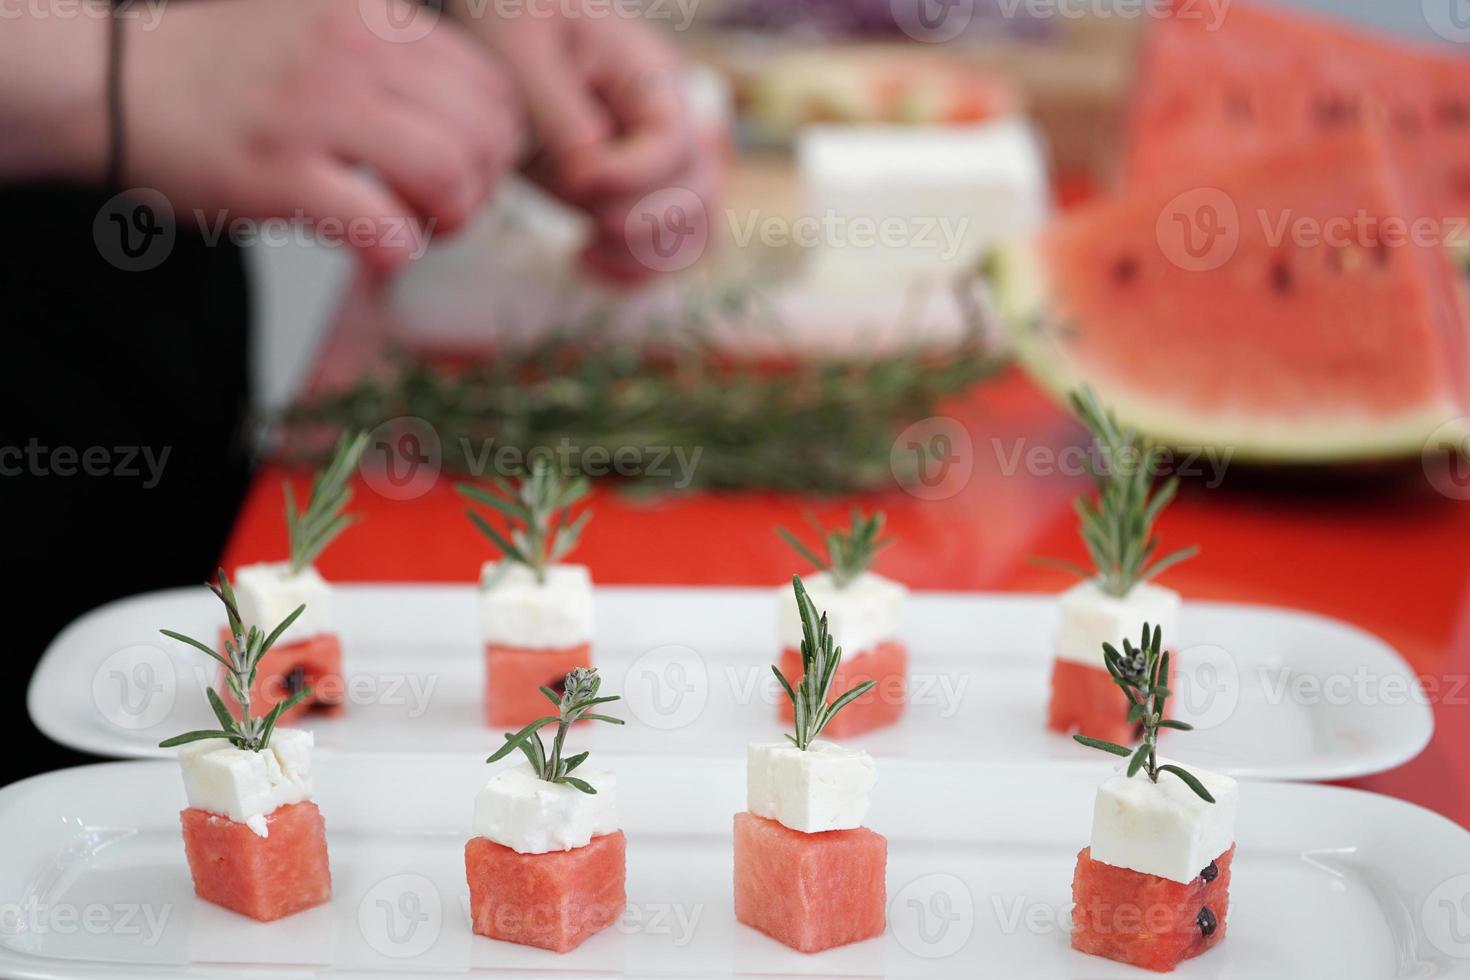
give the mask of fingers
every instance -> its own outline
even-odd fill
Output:
[[[570,194],[627,194],[639,189],[660,186],[686,165],[693,148],[693,129],[684,95],[684,74],[676,64],[670,63],[631,72],[624,66],[617,75],[598,84],[619,129],[619,136],[576,158],[565,174]]]
[[[587,147],[603,143],[613,135],[613,121],[581,78],[566,49],[561,35],[536,23],[529,23],[524,29],[508,32],[496,46],[496,52],[519,83],[527,114],[538,138],[537,152],[555,173],[568,158]]]
[[[413,213],[413,209],[389,190],[340,164],[323,160],[308,165],[290,180],[291,195],[301,209],[321,228],[331,221],[341,226],[343,238],[356,249],[365,262],[377,272],[390,272],[423,252],[431,226]]]

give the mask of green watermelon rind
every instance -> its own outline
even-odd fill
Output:
[[[1470,420],[1449,400],[1391,420],[1364,415],[1327,425],[1265,415],[1222,419],[1218,415],[1191,413],[1167,402],[1141,397],[1117,383],[1091,377],[1068,351],[1066,337],[1069,327],[1054,316],[1049,277],[1033,242],[1011,242],[997,248],[990,258],[992,300],[1016,361],[1039,386],[1063,405],[1069,392],[1090,384],[1121,420],[1165,446],[1182,451],[1206,448],[1228,449],[1235,461],[1264,464],[1346,464],[1416,458],[1434,449],[1457,447],[1470,432]]]

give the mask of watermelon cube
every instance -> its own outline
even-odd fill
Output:
[[[905,645],[897,641],[886,641],[854,654],[845,652],[838,666],[832,688],[834,697],[867,680],[875,681],[875,687],[850,704],[834,717],[824,730],[824,736],[840,738],[872,730],[898,721],[905,708],[908,658]],[[799,650],[788,647],[781,652],[780,671],[795,688],[804,674]],[[794,716],[791,700],[784,698],[779,702],[779,717],[790,722]]]
[[[590,666],[590,643],[585,643],[563,648],[535,648],[515,647],[492,643],[486,645],[485,659],[486,665],[485,714],[489,726],[521,726],[547,714],[550,705],[538,687],[545,685],[559,692],[567,674],[576,668]]]
[[[587,845],[566,850],[526,855],[482,837],[473,838],[466,844],[465,861],[470,893],[472,929],[478,935],[564,953],[618,920],[626,906],[626,840],[622,831],[593,838]]]
[[[273,646],[263,658],[251,689],[252,712],[261,716],[306,686],[312,687],[312,696],[282,715],[279,721],[284,724],[311,711],[333,714],[340,712],[345,705],[346,687],[342,669],[342,650],[339,637],[333,633],[321,633],[300,641]],[[225,672],[222,667],[219,690],[227,705],[237,710],[239,706],[224,683]],[[228,629],[221,628],[219,649],[223,652],[231,635]]]
[[[271,921],[326,903],[331,897],[331,881],[323,817],[314,803],[308,801],[280,806],[266,817],[268,836],[262,837],[245,824],[193,806],[181,812],[185,850],[198,897],[260,921]]]
[[[1226,933],[1231,865],[1236,848],[1232,845],[1188,884],[1092,860],[1090,847],[1079,852],[1073,883],[1072,947],[1080,951],[1160,972],[1172,971],[1180,962],[1202,954],[1222,941]]]
[[[734,816],[734,899],[736,919],[801,952],[815,952],[881,935],[885,929],[887,840],[867,827],[806,834],[745,811]]]
[[[1048,727],[1053,731],[1066,734],[1076,733],[1122,744],[1132,742],[1136,726],[1128,722],[1129,703],[1126,696],[1114,682],[1106,668],[1090,666],[1057,657],[1053,664],[1051,697],[1048,712]]]

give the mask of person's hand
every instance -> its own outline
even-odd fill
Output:
[[[379,268],[393,267],[423,247],[423,231],[444,232],[460,227],[517,159],[522,134],[518,98],[492,60],[462,30],[446,21],[416,41],[391,41],[369,27],[369,16],[407,20],[413,10],[405,0],[215,0],[169,6],[154,30],[128,33],[122,87],[127,123],[125,185],[155,189],[171,203],[178,218],[200,210],[208,223],[221,211],[231,218],[302,218],[318,229],[331,228]]]
[[[532,154],[525,169],[538,183],[592,218],[596,231],[583,256],[591,268],[614,280],[639,281],[655,269],[647,260],[659,223],[638,213],[647,196],[671,187],[697,206],[681,209],[681,234],[703,236],[719,182],[720,168],[709,143],[698,140],[684,96],[684,69],[679,55],[667,41],[639,22],[616,15],[579,13],[564,0],[555,5],[528,3],[514,15],[497,15],[493,4],[476,19],[458,11],[472,31],[482,38],[519,87],[532,128]]]

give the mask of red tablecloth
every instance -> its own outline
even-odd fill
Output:
[[[1470,591],[1470,505],[1436,493],[1416,463],[1392,470],[1325,477],[1231,467],[1221,488],[1190,481],[1161,523],[1166,548],[1198,542],[1203,554],[1169,573],[1167,583],[1191,597],[1270,603],[1328,614],[1375,632],[1403,653],[1433,691],[1437,731],[1430,747],[1410,765],[1352,783],[1421,804],[1470,826]],[[886,509],[896,544],[882,553],[877,569],[922,590],[1057,590],[1069,584],[1064,576],[1028,564],[1030,554],[1083,558],[1070,503],[1087,478],[1050,472],[1045,462],[1056,449],[1082,441],[1081,429],[1013,371],[946,411],[970,432],[975,471],[964,491],[945,501],[924,501],[897,489],[860,500],[865,507]],[[771,530],[777,522],[795,528],[808,508],[826,522],[845,518],[853,500],[817,501],[775,494],[734,495],[694,493],[642,502],[600,486],[591,501],[595,514],[576,555],[602,584],[774,585],[800,566]],[[341,581],[472,581],[491,549],[465,518],[463,504],[446,476],[419,499],[387,500],[359,482],[353,508],[364,520],[341,538],[318,563],[326,577]],[[227,550],[226,567],[285,556],[280,468],[265,467],[253,487]],[[306,474],[292,474],[299,495],[306,490]],[[1017,451],[1038,453],[1032,466]]]

